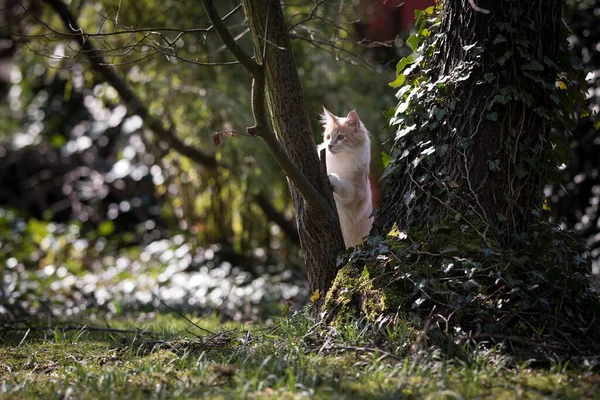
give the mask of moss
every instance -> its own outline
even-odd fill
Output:
[[[380,264],[366,265],[360,265],[350,262],[340,270],[324,302],[324,310],[334,315],[336,320],[343,321],[350,317],[356,316],[359,309],[369,321],[376,321],[381,315],[395,311],[402,304],[404,297],[398,289],[397,285],[391,282],[391,270]]]
[[[332,287],[328,292],[325,298],[323,308],[329,315],[335,315],[336,319],[345,320],[349,317],[353,316],[357,311],[351,304],[353,297],[359,286],[358,283],[356,268],[351,264],[346,264],[338,273],[333,283]]]

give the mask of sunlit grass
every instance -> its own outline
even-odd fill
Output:
[[[474,345],[462,347],[462,358],[447,358],[435,347],[419,341],[419,332],[402,323],[382,329],[374,336],[375,327],[360,321],[353,321],[334,327],[320,324],[300,313],[265,324],[223,323],[216,315],[196,321],[197,327],[177,315],[159,313],[111,320],[108,329],[106,322],[90,321],[88,326],[107,330],[87,330],[72,323],[54,324],[54,329],[32,329],[43,326],[42,322],[27,321],[19,324],[5,324],[0,345],[0,398],[93,398],[97,399],[134,398],[300,398],[304,397],[337,398],[600,398],[600,377],[591,367],[575,366],[562,362],[534,370],[529,363],[516,363],[494,349],[477,349]]]

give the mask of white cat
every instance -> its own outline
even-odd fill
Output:
[[[342,232],[346,248],[353,247],[361,243],[364,237],[368,235],[372,225],[372,219],[370,215],[372,211],[371,191],[369,181],[370,149],[370,142],[369,133],[362,123],[356,111],[351,111],[346,118],[335,116],[324,107],[323,109],[322,122],[325,129],[324,134],[324,140],[319,149],[326,148],[326,156],[327,170],[340,220]]]

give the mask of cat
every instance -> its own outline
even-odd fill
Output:
[[[340,220],[342,232],[346,248],[354,247],[360,244],[364,237],[368,235],[372,225],[372,199],[369,181],[370,149],[370,142],[369,133],[361,121],[356,111],[352,111],[344,118],[335,116],[323,106],[322,122],[324,127],[323,142],[318,149],[326,149],[326,160],[328,177],[333,193]]]

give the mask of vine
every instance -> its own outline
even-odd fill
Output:
[[[560,179],[560,168],[567,159],[566,135],[575,122],[577,106],[584,100],[581,66],[568,49],[566,25],[559,19],[561,3],[557,0],[543,11],[528,2],[512,0],[484,15],[471,9],[467,0],[445,1],[443,8],[430,8],[418,14],[417,33],[407,41],[415,52],[398,63],[395,80],[389,85],[397,89],[398,105],[386,113],[390,129],[395,132],[394,143],[382,180],[383,194],[371,237],[364,246],[353,251],[326,298],[326,308],[334,315],[357,308],[373,321],[385,314],[418,316],[418,320],[433,323],[434,330],[451,342],[468,338],[521,338],[520,342],[551,343],[553,351],[586,352],[600,330],[600,304],[598,294],[590,290],[590,262],[579,239],[548,222],[548,208],[543,196],[543,184]]]

